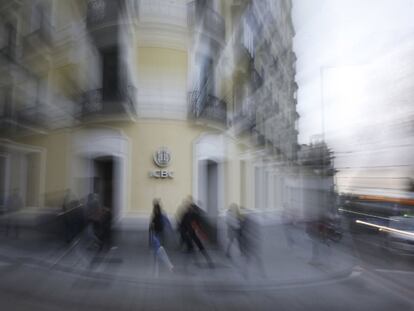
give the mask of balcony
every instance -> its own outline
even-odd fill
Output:
[[[125,92],[118,91],[115,95],[110,97],[106,96],[101,88],[85,92],[82,97],[80,111],[78,118],[84,121],[88,119],[88,121],[97,119],[112,120],[133,120],[136,115],[135,94],[136,90],[133,86],[129,86]]]
[[[18,110],[17,113],[17,122],[23,126],[40,128],[44,128],[49,119],[47,113],[44,108],[46,108],[46,106],[42,103],[39,102],[35,105],[30,107],[26,107]]]
[[[19,108],[10,103],[3,104],[2,108],[0,111],[0,132],[1,132],[7,135],[11,134],[28,133],[26,132],[37,133],[41,133],[46,129],[46,125],[48,121],[47,115],[44,108],[45,108],[44,104],[40,102],[36,102],[35,105],[31,106],[23,107]]]
[[[210,121],[224,125],[227,125],[227,107],[226,102],[204,91],[193,91],[188,94],[189,110],[189,114],[191,118],[198,120],[203,120]]]
[[[207,35],[215,40],[221,44],[225,43],[225,22],[223,17],[219,13],[208,7],[202,7],[202,8],[197,5],[197,1],[193,1],[187,4],[187,20],[190,30],[202,33]]]

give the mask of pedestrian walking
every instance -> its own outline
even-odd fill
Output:
[[[239,207],[234,203],[232,204],[231,204],[227,212],[226,219],[228,242],[226,250],[226,256],[230,258],[230,253],[231,247],[235,239],[237,241],[239,249],[240,251],[240,225],[241,217]]]
[[[91,241],[89,248],[96,248],[100,249],[102,245],[101,232],[101,228],[102,212],[98,197],[96,193],[90,193],[87,200],[86,207],[87,231],[89,237]]]
[[[166,216],[163,214],[160,201],[159,199],[154,199],[153,204],[153,210],[150,222],[149,231],[149,242],[153,250],[154,254],[154,272],[157,277],[159,274],[159,263],[161,262],[172,272],[174,268],[164,247],[165,239],[165,234],[166,230],[172,230],[171,224]]]
[[[322,256],[321,255],[322,248],[324,244],[329,246],[327,237],[326,224],[326,219],[323,212],[321,211],[312,218],[307,220],[306,228],[306,232],[311,240],[312,249],[311,258],[308,263],[312,265],[321,265]]]
[[[254,218],[252,213],[248,211],[243,208],[240,209],[244,212],[240,212],[241,216],[240,229],[240,248],[242,257],[244,258],[245,266],[243,270],[243,274],[248,279],[252,271],[258,272],[262,277],[266,277],[266,273],[262,258],[263,253],[262,248],[262,235],[259,223]]]
[[[194,254],[194,244],[195,244],[206,260],[210,268],[215,267],[201,240],[201,238],[206,238],[203,227],[204,220],[199,207],[190,198],[187,203],[187,207],[182,219],[180,223],[180,227],[181,236],[186,246],[186,250],[188,254]]]
[[[292,248],[295,243],[295,241],[293,233],[293,217],[291,213],[291,211],[288,205],[284,203],[283,207],[282,218],[282,225],[288,248],[292,249]]]

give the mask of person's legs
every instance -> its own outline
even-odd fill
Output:
[[[209,266],[212,267],[214,266],[212,261],[209,255],[205,249],[201,241],[198,237],[195,232],[192,232],[191,237],[194,242],[197,246],[198,248],[205,258]]]
[[[184,233],[183,236],[183,240],[186,247],[186,251],[189,253],[191,253],[192,252],[194,247],[193,246],[192,240],[188,233]]]
[[[229,231],[228,236],[229,234],[228,246],[227,244],[226,252],[226,256],[229,257],[230,257],[230,250],[233,242],[235,238],[235,236],[233,232]]]
[[[191,258],[193,258],[196,262],[196,258],[197,259],[195,255],[193,243],[191,238],[187,232],[183,231],[181,232],[182,242],[185,248],[185,252],[184,265],[185,272],[187,272],[189,267]]]
[[[287,244],[287,245],[290,249],[294,244],[295,242],[292,235],[292,229],[290,224],[283,224],[283,227],[286,240]]]
[[[159,246],[161,247],[157,250],[157,257],[167,266],[170,271],[172,271],[174,267],[171,262],[168,255],[167,254],[163,246]]]
[[[153,268],[154,276],[157,277],[159,276],[159,264],[158,260],[157,251],[155,251],[154,254],[154,261],[153,261],[154,263]]]
[[[88,239],[90,242],[90,244],[88,248],[90,250],[95,250],[100,246],[100,242],[101,242],[96,235],[95,228],[95,223],[93,222],[89,222],[89,223],[87,226],[87,231]]]
[[[310,261],[308,262],[311,264],[317,265],[320,264],[320,245],[319,241],[317,241],[314,237],[312,240],[312,256]]]

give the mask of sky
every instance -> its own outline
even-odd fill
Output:
[[[403,178],[413,174],[412,146],[414,111],[412,102],[414,98],[414,0],[293,0],[293,20],[296,32],[294,40],[294,49],[297,55],[296,80],[298,84],[299,143],[309,143],[315,135],[323,137],[336,154],[336,166],[343,168],[339,175],[342,180],[351,180],[365,183],[373,175],[397,180],[401,183]],[[402,188],[395,184],[389,185],[387,180],[387,188]],[[374,167],[382,167],[383,169],[374,171]]]

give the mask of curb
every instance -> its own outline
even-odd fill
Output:
[[[94,279],[98,281],[117,281],[152,287],[180,287],[185,288],[198,286],[208,291],[235,292],[271,290],[280,288],[299,287],[310,286],[331,281],[343,280],[349,278],[355,270],[354,266],[334,272],[328,273],[316,278],[294,278],[290,280],[281,281],[277,279],[256,279],[252,280],[244,279],[240,282],[231,281],[209,280],[187,278],[147,278],[127,277],[123,275],[118,275],[102,272],[97,272],[89,270],[77,268],[73,268],[59,264],[54,264],[45,260],[36,259],[25,257],[21,257],[11,258],[0,254],[0,259],[11,263],[16,263],[28,266],[33,266],[47,270],[50,270],[86,278]]]

